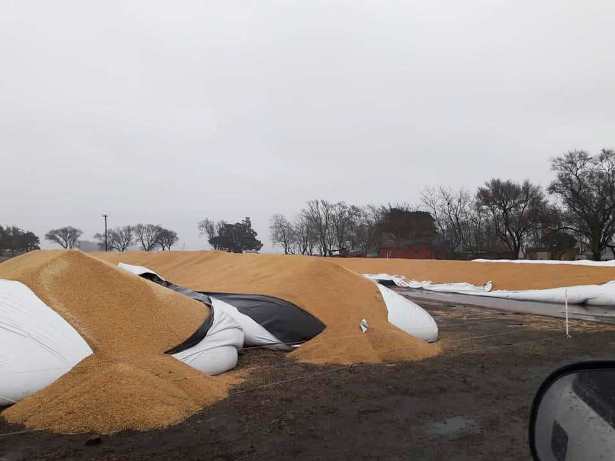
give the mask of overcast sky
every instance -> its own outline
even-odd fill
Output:
[[[250,215],[261,238],[268,243],[268,219],[276,211],[291,216],[310,198],[358,203],[416,202],[424,186],[442,184],[472,188],[492,177],[528,179],[545,184],[550,180],[549,158],[571,149],[583,148],[595,153],[602,147],[615,147],[615,2],[567,0],[329,1],[92,1],[0,0],[0,224],[15,224],[43,236],[48,229],[69,224],[83,229],[86,240],[102,229],[101,212],[109,213],[111,226],[140,222],[158,223],[178,231],[182,240],[177,248],[206,248],[195,224],[204,217],[234,221]]]

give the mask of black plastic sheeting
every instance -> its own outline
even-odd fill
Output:
[[[375,281],[380,284],[387,287],[397,287],[396,283],[392,280],[388,279],[378,279]]]
[[[295,305],[282,299],[270,296],[250,294],[236,294],[208,292],[203,294],[210,296],[225,302],[235,307],[243,314],[251,318],[263,327],[279,340],[287,345],[299,345],[320,334],[327,326],[316,317]]]
[[[196,332],[181,344],[167,351],[168,354],[175,354],[198,344],[206,335],[213,322],[214,314],[210,297],[214,297],[235,307],[241,313],[249,317],[263,327],[284,344],[291,346],[301,344],[320,334],[327,326],[314,316],[290,302],[272,296],[249,294],[240,294],[205,292],[197,292],[177,285],[162,279],[153,273],[143,273],[142,277],[177,292],[203,303],[210,312],[209,316]]]
[[[204,293],[202,293],[186,288],[180,286],[167,281],[152,273],[144,273],[140,275],[140,276],[157,284],[165,287],[203,303],[211,310],[211,301],[209,297]]]

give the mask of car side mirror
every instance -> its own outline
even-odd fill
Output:
[[[529,430],[530,449],[535,460],[548,461],[603,460],[615,460],[615,360],[602,362],[583,362],[561,368],[550,375],[541,386],[532,405]]]

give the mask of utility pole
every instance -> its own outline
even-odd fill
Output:
[[[103,214],[102,217],[104,218],[105,234],[104,232],[105,242],[105,252],[109,251],[108,250],[108,239],[107,220],[108,216],[107,214]]]

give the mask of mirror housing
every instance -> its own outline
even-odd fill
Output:
[[[578,363],[558,369],[547,378],[540,387],[533,402],[530,416],[529,435],[530,449],[534,459],[544,461],[564,461],[606,459],[615,459],[615,361],[595,361]]]

